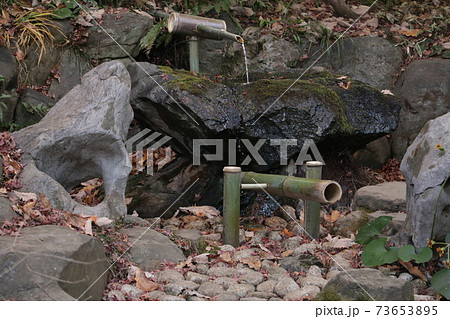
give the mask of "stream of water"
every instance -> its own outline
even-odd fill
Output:
[[[248,62],[246,51],[245,45],[243,41],[242,44],[242,45],[244,57],[245,64],[246,76],[246,80],[247,82],[245,83],[249,84],[250,83],[249,79]]]

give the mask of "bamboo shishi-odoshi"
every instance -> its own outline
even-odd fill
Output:
[[[246,184],[267,184],[266,190],[269,194],[283,196],[295,199],[300,199],[318,202],[325,204],[331,204],[336,202],[342,197],[342,191],[340,185],[334,181],[326,180],[320,180],[279,175],[265,174],[250,172],[241,172],[241,183]],[[263,191],[262,189],[254,188],[255,191]]]

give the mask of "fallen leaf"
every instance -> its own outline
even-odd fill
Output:
[[[93,235],[92,230],[92,219],[87,219],[84,226],[84,233],[91,236]]]
[[[106,217],[100,217],[98,218],[93,222],[98,226],[101,227],[111,224],[114,221]]]
[[[127,197],[129,198],[125,198],[125,204],[128,205],[130,204],[133,199],[132,197]]]
[[[282,231],[281,229],[280,235],[285,236],[288,238],[293,237],[294,235],[293,233],[289,231],[285,228]]]
[[[204,264],[209,262],[209,257],[207,257],[211,255],[210,253],[204,253],[197,256],[193,257],[193,260],[194,262]]]
[[[13,191],[13,194],[20,198],[22,201],[27,202],[30,200],[35,201],[37,201],[37,195],[34,193],[29,193],[23,192]]]
[[[334,209],[331,213],[329,221],[330,220],[331,222],[335,222],[340,216],[340,212],[335,210]]]
[[[221,261],[228,263],[232,263],[234,261],[232,261],[230,252],[225,252],[219,256],[218,260]]]
[[[398,31],[400,33],[406,36],[411,37],[416,37],[420,31],[420,29],[402,29]]]
[[[351,81],[348,81],[347,84],[342,83],[344,82],[340,82],[339,81],[338,86],[346,90],[348,90],[349,89],[351,85]]]
[[[15,53],[16,59],[19,61],[23,61],[25,57],[25,55],[23,51],[19,48],[18,47]]]
[[[293,250],[289,250],[285,251],[281,253],[281,257],[284,257],[282,258],[290,256],[293,252]]]
[[[348,78],[348,76],[341,76],[336,79],[341,80]]]
[[[381,93],[387,95],[395,95],[389,90],[381,90]]]
[[[428,281],[424,274],[420,270],[417,266],[413,266],[410,262],[405,262],[400,259],[399,258],[399,263],[407,269],[409,273],[416,276],[420,278],[426,282],[428,282]]]
[[[242,263],[247,265],[251,268],[257,270],[261,269],[261,262],[259,258],[255,256],[252,256],[248,257],[244,257],[238,260]]]
[[[28,202],[24,205],[20,207],[25,214],[29,214],[30,212],[34,207],[36,203],[36,201],[32,200]]]
[[[159,285],[146,277],[145,272],[139,268],[137,268],[136,271],[135,282],[136,280],[136,287],[146,292],[153,291],[157,289],[158,289]]]
[[[181,212],[193,214],[193,215],[201,217],[206,217],[209,219],[219,216],[220,216],[220,211],[215,208],[211,206],[192,206],[188,207],[178,207]]]
[[[85,27],[89,27],[93,26],[93,24],[85,20],[85,19],[82,15],[78,15],[78,17],[75,23]]]

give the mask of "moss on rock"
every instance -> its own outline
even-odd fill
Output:
[[[208,90],[214,88],[214,83],[207,79],[202,77],[193,75],[189,72],[184,70],[173,70],[172,68],[165,66],[157,66],[161,71],[172,76],[170,80],[166,81],[165,84],[171,89],[179,88],[182,91],[188,92],[196,96],[201,96],[208,92]]]

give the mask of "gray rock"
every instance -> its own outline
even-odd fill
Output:
[[[190,271],[186,273],[186,279],[198,284],[200,284],[209,280],[209,276],[202,274],[201,274],[194,272]]]
[[[40,121],[47,113],[55,103],[54,100],[30,88],[27,88],[23,90],[22,94],[19,99],[18,103],[15,109],[14,122],[21,127],[25,127],[36,123]]]
[[[135,286],[128,284],[124,284],[121,289],[121,293],[123,293],[123,295],[129,296],[134,299],[137,299],[144,291],[140,289]]]
[[[128,235],[129,241],[133,244],[129,251],[131,259],[137,266],[147,271],[155,270],[159,268],[161,263],[165,261],[176,263],[186,260],[185,259],[183,252],[166,236],[151,229],[143,227],[135,227],[131,228],[121,228],[120,233]],[[180,280],[183,280],[181,273],[180,275]]]
[[[258,292],[271,293],[272,293],[277,283],[275,280],[271,280],[269,279],[259,284],[256,289]]]
[[[367,268],[355,269],[347,270],[347,273],[342,272],[330,280],[316,299],[319,300],[347,300],[352,301],[363,300],[367,300],[388,301],[410,301],[414,300],[413,293],[413,287],[411,283],[400,279],[384,276],[379,270]]]
[[[384,136],[369,143],[362,149],[353,154],[354,159],[356,164],[369,167],[373,169],[381,169],[391,155],[391,146],[386,136]]]
[[[308,285],[310,286],[305,286],[297,290],[293,291],[290,292],[285,295],[283,299],[286,300],[302,300],[306,298],[313,298],[317,296],[320,292],[320,288],[314,285]]]
[[[187,300],[182,297],[180,297],[169,295],[165,295],[159,300],[164,301],[185,301]]]
[[[255,255],[256,253],[257,255],[257,250],[252,248],[250,249],[245,249],[237,251],[233,254],[232,259],[233,261],[238,262],[239,262],[240,259],[250,257]]]
[[[222,286],[225,290],[229,288],[232,285],[236,284],[238,282],[234,279],[229,277],[219,277],[214,280],[214,283],[216,283]]]
[[[221,293],[215,297],[215,301],[238,301],[239,299],[239,298],[236,294],[228,292],[223,292]]]
[[[123,219],[123,223],[128,224],[136,224],[139,226],[148,227],[152,225],[146,220],[137,216],[130,215],[126,215]]]
[[[304,254],[303,254],[296,257],[287,257],[283,258],[280,262],[280,266],[285,269],[289,272],[307,272],[311,266],[316,265],[316,266],[320,266],[322,265],[320,261],[315,257],[310,255]]]
[[[130,80],[127,72],[122,64],[114,62],[102,64],[85,75],[82,82],[61,99],[40,122],[13,134],[18,146],[24,150],[23,158],[25,165],[20,177],[23,185],[22,191],[29,192],[42,193],[48,197],[53,207],[79,213],[117,218],[126,214],[124,191],[131,165],[124,143],[133,114],[129,104]],[[75,186],[94,177],[104,178],[105,198],[99,205],[92,207],[82,205],[74,201],[67,192]]]
[[[329,51],[316,65],[326,67],[336,73],[348,75],[355,79],[369,84],[381,90],[386,89],[392,89],[396,75],[400,70],[403,61],[401,48],[383,38],[366,36],[367,37],[356,37],[344,39],[334,46]]]
[[[252,271],[242,275],[239,279],[239,283],[247,283],[256,286],[261,283],[264,279],[264,277],[262,273],[256,271]]]
[[[294,67],[299,64],[300,52],[300,47],[286,40],[274,36],[270,34],[264,34],[258,27],[250,27],[243,31],[242,36],[245,40],[249,69],[253,72],[261,72],[278,71]],[[241,75],[243,71],[244,59],[242,45],[238,43],[231,43],[225,52],[224,61],[222,67],[223,73],[236,76]],[[235,61],[241,61],[238,63]]]
[[[205,295],[211,297],[216,296],[222,293],[224,290],[222,286],[216,283],[210,282],[203,282],[198,289],[198,291],[200,294]]]
[[[166,297],[166,293],[162,291],[156,290],[154,291],[153,291],[145,293],[146,300],[152,300],[156,301],[157,300],[161,300],[161,301]]]
[[[15,89],[8,91],[0,92],[0,105],[2,112],[0,115],[0,128],[6,131],[7,130],[11,131],[10,125],[13,121],[14,113],[19,97]]]
[[[297,220],[296,215],[296,209],[291,206],[287,205],[283,205],[274,211],[274,215],[282,217],[286,221],[289,223],[289,222]]]
[[[114,59],[127,57],[130,55],[135,58],[140,51],[139,46],[139,41],[152,26],[153,22],[151,17],[139,14],[132,11],[127,12],[115,13],[108,13],[103,15],[101,28],[96,24],[89,28],[87,40],[81,47],[84,52],[92,59]]]
[[[0,300],[73,300],[77,299],[84,300],[101,300],[107,279],[107,271],[109,264],[104,252],[104,248],[101,242],[96,238],[82,234],[62,226],[45,225],[25,228],[21,232],[23,236],[18,238],[7,236],[0,237],[0,269],[7,270],[0,278]]]
[[[356,210],[342,217],[337,219],[334,224],[332,230],[333,234],[338,235],[345,237],[349,237],[350,235],[355,233],[363,226],[368,222],[367,214],[359,210]]]
[[[174,235],[179,238],[184,242],[185,242],[189,245],[190,249],[190,251],[195,252],[202,252],[202,251],[206,245],[201,233],[198,229],[182,229],[184,230],[180,230],[174,231]]]
[[[450,183],[442,185],[450,170],[450,119],[450,111],[444,115],[428,122],[420,132],[414,141],[409,147],[402,161],[400,168],[406,180],[407,190],[407,214],[405,226],[398,234],[398,238],[412,239],[413,245],[417,248],[426,246],[428,237],[442,242],[450,228]],[[441,144],[444,151],[435,148],[436,144]],[[437,199],[443,187],[443,190],[437,202]],[[434,219],[435,208],[436,206],[436,214]],[[434,229],[431,228],[434,222]]]
[[[404,224],[407,216],[407,214],[403,213],[396,213],[381,211],[375,211],[377,212],[370,213],[368,216],[368,222],[370,222],[375,219],[381,216],[388,216],[393,218],[391,222],[383,229],[382,234],[386,235],[387,236],[392,236],[396,234],[401,228]]]
[[[327,284],[327,280],[326,280],[321,277],[317,276],[312,276],[308,275],[305,277],[303,277],[298,280],[297,283],[303,287],[306,286],[316,286],[320,288],[322,288]]]
[[[199,284],[195,283],[192,281],[183,281],[185,280],[179,281],[177,280],[167,284],[164,286],[164,290],[166,294],[176,296],[180,294],[186,289],[194,290],[198,288]]]
[[[353,268],[351,264],[352,261],[354,257],[351,252],[348,251],[348,250],[344,250],[334,255],[332,255],[332,259],[330,263],[330,270],[336,270],[341,271],[347,269],[351,269]]]
[[[210,268],[207,272],[207,275],[211,276],[222,277],[230,277],[239,275],[239,271],[238,270],[234,268],[218,267],[212,267],[214,268]]]
[[[272,231],[270,232],[268,237],[270,241],[274,241],[277,242],[282,240],[282,236],[281,236],[279,231]]]
[[[156,281],[159,283],[164,283],[179,282],[184,281],[184,278],[182,274],[175,270],[171,269],[166,269],[156,273]]]
[[[302,254],[312,254],[315,250],[317,248],[317,244],[314,242],[310,242],[312,243],[306,243],[301,245],[294,249],[293,256],[296,257]]]
[[[209,265],[207,264],[198,264],[196,267],[196,271],[200,274],[206,275],[209,269]]]
[[[245,297],[249,292],[253,292],[255,289],[255,287],[253,285],[249,284],[236,284],[238,283],[231,285],[227,290],[227,292],[232,293],[236,295],[241,298]]]
[[[403,182],[385,182],[383,183],[371,186],[366,186],[358,189],[355,195],[355,202],[357,207],[363,207],[373,211],[377,211],[379,210],[395,212],[406,210],[406,184]]]
[[[0,81],[0,92],[4,90],[9,90],[15,88],[17,84],[17,78],[18,74],[16,58],[14,56],[7,47],[0,47],[0,74],[5,81]]]
[[[10,219],[14,217],[18,217],[18,216],[12,208],[12,202],[8,199],[10,198],[0,197],[0,225],[1,225],[3,221]]]
[[[107,300],[110,301],[110,300],[117,301],[124,301],[126,300],[124,295],[121,291],[117,290],[112,290],[107,293]]]
[[[24,63],[23,69],[27,70],[27,74],[19,73],[19,78],[21,82],[23,81],[25,85],[30,86],[39,86],[46,85],[47,80],[52,76],[51,71],[55,69],[59,63],[62,50],[56,46],[52,46],[47,43],[45,48],[45,52],[42,56],[41,60],[39,62],[40,56],[40,49],[33,44],[27,51],[25,58],[21,63]]]
[[[319,142],[330,141],[335,148],[344,147],[360,147],[375,139],[388,133],[397,127],[398,113],[401,107],[400,101],[395,97],[383,94],[374,88],[352,79],[350,90],[343,90],[336,85],[337,76],[324,73],[312,74],[309,78],[298,82],[267,112],[268,107],[292,84],[292,80],[284,79],[278,80],[264,79],[245,85],[226,86],[184,73],[146,63],[133,63],[128,67],[132,80],[132,91],[131,104],[138,115],[137,119],[142,126],[148,127],[173,137],[172,144],[176,151],[189,154],[193,152],[193,139],[201,137],[215,137],[225,134],[230,138],[251,139],[263,136],[274,139],[297,139],[297,145],[289,146],[287,157],[293,156],[300,151],[306,138]],[[279,147],[268,143],[259,148],[259,152],[267,165],[261,165],[255,168],[261,169],[280,165]],[[158,86],[148,75],[152,76],[162,87]],[[160,110],[165,110],[162,117]],[[166,119],[171,118],[170,125]],[[242,154],[243,160],[247,154]]]
[[[60,58],[58,71],[59,79],[53,79],[49,89],[49,93],[58,101],[65,95],[73,88],[77,85],[81,83],[81,77],[93,68],[89,61],[82,56],[78,50],[68,49],[62,52]]]
[[[414,278],[411,274],[407,273],[402,273],[397,277],[400,279],[407,281],[412,281],[413,277]]]
[[[270,292],[254,291],[256,292],[249,292],[247,295],[248,298],[261,298],[266,299],[266,300],[270,298],[277,297],[274,293]]]
[[[285,240],[283,243],[283,248],[286,250],[294,250],[302,245],[303,242],[305,241],[303,237],[298,236],[294,236]]]
[[[274,288],[274,292],[281,297],[285,296],[289,293],[298,290],[299,288],[298,284],[290,277],[288,276],[283,276],[278,282]]]
[[[240,298],[239,301],[265,301],[268,299],[257,297],[242,297],[244,298]]]
[[[450,71],[450,60],[434,58],[434,59],[419,60],[411,62],[398,80],[393,92],[403,100],[404,105],[400,112],[400,119],[398,129],[392,133],[392,146],[395,157],[401,159],[408,148],[424,125],[430,120],[440,116],[449,111],[450,91],[450,82],[448,78]]]

